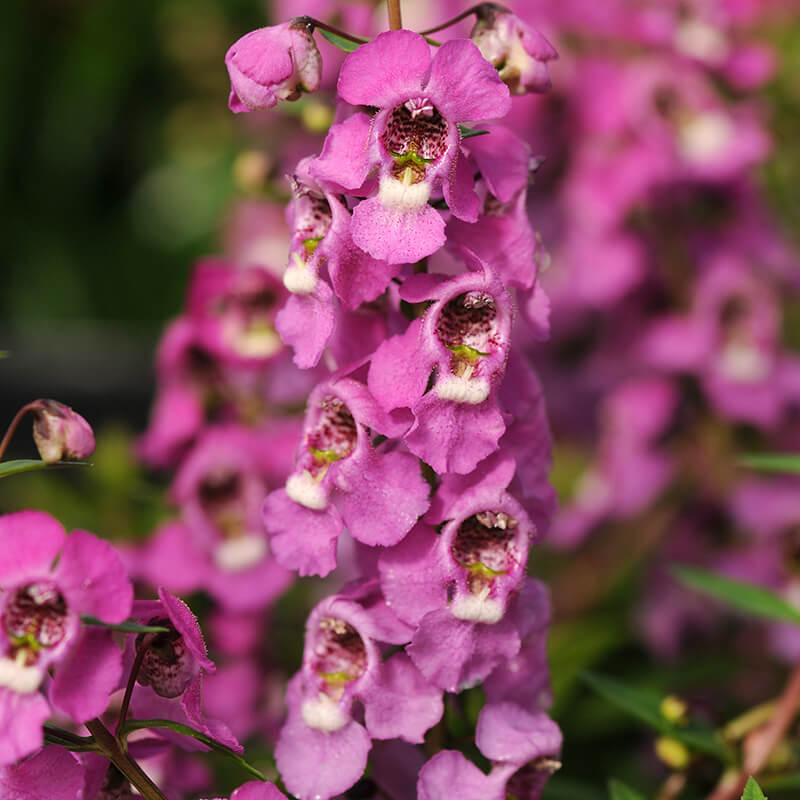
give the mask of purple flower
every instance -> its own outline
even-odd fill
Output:
[[[206,259],[197,264],[193,273],[187,300],[187,312],[194,325],[199,345],[222,361],[237,364],[262,364],[278,354],[283,348],[274,327],[277,310],[286,292],[272,272],[264,267],[236,268],[215,259]]]
[[[272,108],[280,100],[297,100],[302,92],[315,92],[319,86],[322,64],[320,55],[310,31],[305,23],[292,21],[275,26],[258,29],[247,34],[232,45],[226,54],[225,61],[231,81],[229,108],[236,113]]]
[[[121,656],[108,630],[81,627],[81,615],[92,615],[112,624],[122,622],[131,611],[132,589],[119,556],[110,545],[80,530],[67,536],[61,524],[48,515],[38,511],[23,511],[0,517],[0,764],[8,764],[38,749],[42,743],[41,724],[51,715],[50,705],[81,723],[103,712],[121,672]],[[49,685],[49,703],[38,691],[50,669],[55,667],[55,677]],[[85,669],[86,662],[94,664],[91,672]]]
[[[512,311],[508,294],[496,277],[484,269],[441,282],[442,276],[420,275],[409,278],[401,287],[401,296],[410,303],[434,299],[423,319],[412,322],[404,334],[390,338],[380,346],[372,357],[368,381],[372,393],[386,411],[410,407],[415,420],[403,437],[410,451],[441,473],[451,472],[470,473],[479,461],[494,452],[506,425],[497,403],[496,389],[504,373],[511,331]],[[480,262],[468,255],[470,266],[480,266]]]
[[[379,165],[378,194],[359,203],[353,213],[352,234],[354,243],[374,257],[392,263],[414,262],[434,252],[444,244],[444,220],[428,203],[433,189],[440,186],[452,214],[469,222],[478,219],[478,201],[474,191],[472,174],[460,152],[458,122],[504,117],[510,106],[508,90],[471,41],[454,39],[441,46],[431,60],[430,47],[422,36],[406,30],[385,32],[352,53],[345,60],[337,83],[340,97],[351,104],[379,107],[365,145],[355,151],[356,158],[363,153],[361,172],[365,177],[371,165]]]
[[[344,523],[356,539],[366,544],[388,546],[402,539],[428,507],[429,488],[422,476],[418,462],[408,453],[373,446],[372,438],[378,434],[395,435],[400,429],[378,405],[362,383],[346,378],[321,384],[311,393],[305,419],[304,434],[297,451],[295,469],[286,482],[286,487],[269,495],[264,504],[264,521],[277,560],[285,567],[299,570],[300,574],[326,574],[336,565],[335,544]]]
[[[521,95],[530,92],[544,92],[551,88],[551,80],[548,71],[547,62],[558,58],[558,54],[544,36],[513,13],[497,9],[489,3],[479,6],[478,19],[470,35],[484,57],[497,68],[500,77],[508,86],[512,94]]]
[[[139,657],[140,665],[131,702],[131,710],[140,719],[164,718],[188,725],[238,751],[242,748],[225,724],[206,717],[202,707],[202,675],[215,672],[215,665],[208,657],[204,640],[196,619],[186,604],[160,587],[158,601],[137,601],[134,605],[134,616],[144,624],[168,628],[166,632],[140,634],[128,648],[126,659],[130,666]],[[207,749],[193,739],[160,728],[153,731],[158,735],[177,744],[184,749]]]
[[[451,797],[454,785],[459,787],[459,796],[469,800],[504,800],[507,796],[521,800],[538,800],[548,777],[561,766],[557,760],[562,745],[562,737],[559,727],[543,712],[531,713],[511,703],[490,704],[480,711],[475,738],[478,749],[492,762],[492,771],[487,775],[470,762],[460,752],[444,750],[434,756],[421,770],[417,787],[419,800],[446,800]]]
[[[361,585],[347,594],[326,598],[312,612],[307,622],[303,666],[290,683],[287,697],[288,718],[281,732],[275,753],[278,767],[289,791],[303,800],[325,800],[349,788],[363,773],[372,738],[422,742],[424,733],[440,719],[443,711],[441,692],[429,685],[404,653],[398,652],[382,663],[378,642],[401,644],[409,639],[410,629],[395,620],[374,590],[374,582]],[[364,705],[364,726],[352,717],[352,705],[357,698]]]
[[[87,459],[95,450],[95,440],[91,427],[85,419],[67,406],[57,401],[49,399],[40,399],[33,404],[32,411],[34,416],[33,437],[40,456],[45,463],[55,463],[62,460]]]
[[[448,521],[438,536],[430,526],[421,523],[398,545],[381,554],[378,562],[381,586],[388,604],[400,619],[416,628],[408,652],[417,667],[433,684],[449,691],[458,691],[483,679],[503,660],[516,656],[532,618],[541,619],[543,612],[538,584],[532,580],[525,584],[525,565],[534,529],[526,513],[518,503],[501,489],[484,486],[476,489],[446,510]]]

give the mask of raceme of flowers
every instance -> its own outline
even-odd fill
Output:
[[[548,89],[547,62],[557,55],[545,38],[517,17],[483,8],[472,35],[435,44],[408,29],[380,33],[345,56],[337,79],[338,110],[324,142],[291,169],[286,262],[265,260],[263,242],[280,227],[266,218],[235,235],[227,256],[198,263],[188,288],[185,312],[167,328],[156,359],[158,389],[150,424],[138,452],[151,467],[174,472],[168,496],[179,510],[143,546],[115,549],[90,533],[65,530],[44,512],[25,511],[0,517],[0,760],[4,787],[37,799],[51,769],[63,776],[47,798],[170,797],[207,790],[210,775],[191,753],[212,747],[239,758],[241,738],[272,741],[279,778],[288,795],[307,800],[336,798],[356,784],[394,798],[446,798],[455,779],[469,797],[536,799],[559,762],[561,731],[545,713],[551,699],[544,647],[550,614],[547,589],[526,574],[555,511],[554,493],[548,482],[551,442],[541,388],[524,346],[548,334],[547,304],[536,281],[541,246],[525,212],[533,160],[529,146],[503,123],[515,96]],[[265,109],[320,88],[323,78],[313,19],[299,18],[240,38],[226,54],[234,113]],[[300,668],[284,689],[280,673],[262,658],[271,607],[296,576],[329,576],[308,617]],[[475,743],[491,768],[482,771],[454,749],[430,747],[430,730],[442,724],[445,706],[480,684],[487,697],[475,727]],[[178,595],[201,591],[211,598],[208,634],[221,668],[210,658],[197,620]],[[79,426],[69,417],[64,449],[42,458],[86,457]],[[285,797],[272,783],[249,782],[235,791],[230,800]],[[141,590],[152,598],[135,600],[131,578]]]

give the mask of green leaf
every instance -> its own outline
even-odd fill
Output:
[[[742,800],[768,800],[753,777],[751,776],[748,780],[742,796]]]
[[[7,477],[15,474],[43,469],[50,467],[63,466],[89,466],[88,462],[66,461],[53,464],[48,464],[41,460],[27,459],[21,459],[4,462],[0,462],[0,478]]]
[[[349,40],[339,35],[320,28],[315,29],[327,40],[335,46],[346,52],[352,52],[358,48],[360,44]]]
[[[661,703],[663,698],[654,692],[633,687],[606,676],[590,672],[583,672],[580,676],[583,681],[609,702],[663,735],[678,740],[691,750],[712,755],[726,762],[730,760],[731,754],[714,731],[696,724],[685,727],[679,727],[672,724],[661,713]]]
[[[742,457],[739,463],[744,466],[765,471],[773,471],[791,473],[800,473],[800,455],[794,454],[752,454]]]
[[[610,800],[644,800],[643,796],[617,780],[611,779],[609,782],[609,794]]]
[[[81,620],[84,625],[102,627],[127,633],[152,633],[169,632],[170,629],[162,626],[153,626],[143,625],[129,620],[116,624],[107,623],[95,617],[87,615],[82,615]]]
[[[685,565],[673,565],[670,571],[680,581],[688,587],[716,598],[739,610],[749,614],[777,621],[800,625],[800,611],[772,591],[751,583],[726,578],[712,572]]]
[[[125,735],[131,731],[139,729],[165,728],[184,735],[194,738],[216,751],[226,755],[238,763],[248,772],[260,780],[266,782],[267,778],[256,768],[250,764],[240,755],[225,745],[209,736],[186,725],[166,719],[136,719],[126,721],[124,728]]]
[[[483,129],[473,129],[461,124],[458,124],[458,128],[462,139],[466,139],[471,138],[477,136],[485,135],[490,133],[490,131]]]

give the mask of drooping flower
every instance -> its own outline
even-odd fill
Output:
[[[256,30],[247,34],[232,45],[226,54],[225,61],[231,81],[229,108],[236,113],[265,109],[275,106],[279,100],[297,100],[302,92],[315,92],[320,85],[322,60],[307,23],[298,20]]]
[[[125,659],[131,667],[137,659],[140,663],[131,702],[131,710],[140,719],[168,719],[190,726],[240,752],[241,747],[226,725],[205,715],[202,702],[202,678],[205,673],[214,673],[215,665],[208,657],[202,633],[195,617],[186,604],[160,587],[158,601],[137,601],[134,605],[133,614],[136,619],[147,625],[167,628],[164,632],[141,634],[128,646]],[[161,728],[154,728],[153,732],[185,749],[208,749],[195,739]]]
[[[132,589],[118,553],[107,543],[86,532],[77,530],[67,536],[61,524],[44,512],[24,511],[0,517],[0,764],[8,764],[40,748],[43,740],[41,725],[51,714],[50,705],[81,723],[103,712],[122,671],[121,655],[108,630],[82,627],[81,615],[90,615],[109,623],[121,623],[131,611]],[[50,668],[55,668],[55,676],[48,686],[48,701],[39,691]],[[91,672],[85,669],[86,662],[94,664]]]
[[[452,215],[474,223],[479,212],[472,174],[461,152],[458,123],[505,116],[511,106],[508,91],[496,72],[472,43],[466,40],[447,41],[431,59],[430,48],[424,37],[406,30],[385,32],[347,56],[339,76],[338,87],[340,97],[351,104],[380,108],[361,145],[351,150],[360,167],[350,171],[350,187],[342,180],[338,181],[350,190],[361,184],[373,165],[379,165],[378,194],[359,203],[353,212],[352,235],[356,245],[378,259],[394,263],[414,262],[438,250],[444,243],[444,220],[428,202],[434,189],[441,188]]]

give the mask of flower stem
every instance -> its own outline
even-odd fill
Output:
[[[400,5],[400,0],[387,0],[387,6],[390,30],[398,30],[402,29],[402,21]]]
[[[85,723],[86,727],[93,735],[98,751],[112,762],[115,766],[139,792],[145,800],[166,800],[166,798],[128,753],[123,751],[115,738],[104,725],[100,719],[96,718]]]
[[[292,23],[302,24],[308,26],[312,31],[317,28],[321,29],[347,40],[359,44],[365,44],[368,40],[351,34],[307,15],[292,18]]]
[[[481,3],[475,5],[451,19],[437,26],[421,32],[421,35],[426,35],[434,33],[447,28],[474,14],[480,17],[488,12],[495,11],[499,11],[508,12],[508,9],[501,5],[489,2]]]
[[[21,420],[27,412],[35,409],[38,405],[38,401],[34,401],[23,406],[16,414],[9,425],[3,438],[0,442],[0,459],[2,458],[13,435]]]
[[[119,718],[116,728],[116,737],[118,742],[122,743],[121,737],[127,717],[132,693],[138,673],[147,650],[147,646],[141,646],[137,651],[128,679],[120,710]]]

